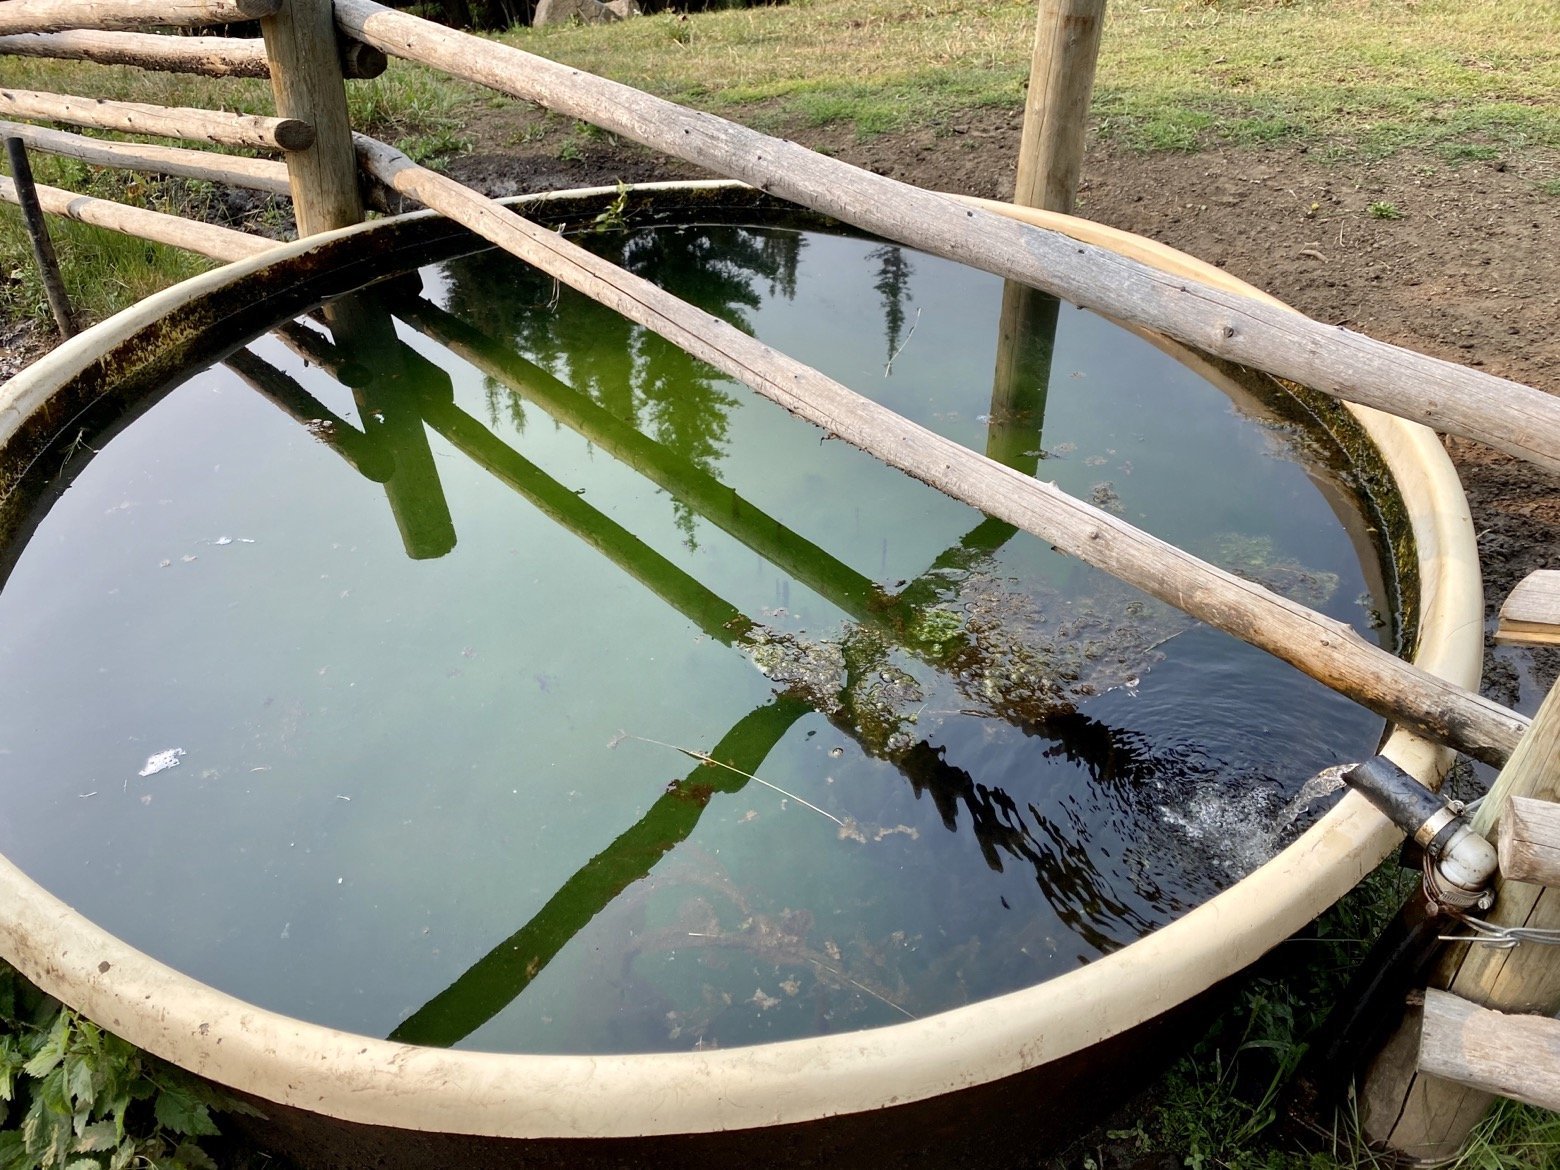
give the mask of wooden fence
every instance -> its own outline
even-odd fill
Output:
[[[226,77],[270,77],[276,114],[259,117],[19,91],[0,91],[0,134],[30,148],[102,165],[290,194],[300,236],[355,225],[380,187],[417,200],[631,318],[855,446],[1293,664],[1386,717],[1504,770],[1481,827],[1488,829],[1507,795],[1552,796],[1540,779],[1560,772],[1560,690],[1550,696],[1536,723],[1423,672],[1358,637],[1350,628],[1213,567],[1025,474],[951,443],[475,193],[350,130],[345,82],[379,74],[391,57],[414,61],[598,126],[903,244],[989,270],[1010,280],[1010,299],[1036,288],[1329,394],[1484,442],[1560,473],[1560,402],[1541,391],[1315,322],[1288,309],[1178,277],[1073,238],[873,174],[708,114],[363,0],[0,0],[0,53]],[[1103,16],[1103,0],[1041,0],[1017,201],[1070,211]],[[228,260],[262,254],[268,239],[41,187],[41,209]],[[1517,804],[1506,826],[1530,859],[1558,849],[1553,810]],[[282,157],[281,161],[92,137],[28,124],[39,122],[240,147]],[[1557,638],[1549,581],[1526,587],[1512,630]],[[1425,1005],[1438,1037],[1425,1044],[1427,1068],[1443,1074],[1454,1067],[1444,1030],[1469,1026],[1437,996]],[[147,29],[256,21],[262,37],[165,36]],[[1542,909],[1521,914],[1528,927],[1560,924],[1560,910],[1539,897]],[[0,198],[21,202],[26,182],[4,180]],[[1401,1122],[1389,1139],[1409,1149],[1423,1134],[1404,1135]],[[1540,1010],[1560,1008],[1560,983],[1555,986]],[[1498,1075],[1476,1081],[1504,1092]],[[1461,978],[1448,966],[1443,987]]]

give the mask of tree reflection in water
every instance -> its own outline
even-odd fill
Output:
[[[737,401],[727,392],[728,379],[674,344],[635,325],[610,308],[567,288],[507,255],[489,251],[464,258],[449,265],[449,310],[491,337],[508,343],[581,393],[707,473],[713,474],[727,450],[729,413]],[[767,283],[768,296],[794,297],[799,259],[806,242],[801,233],[673,226],[654,230],[601,232],[590,241],[594,251],[625,270],[651,280],[689,303],[751,334],[750,312],[764,303],[758,288]],[[685,504],[670,501],[687,546],[696,547],[696,516]]]

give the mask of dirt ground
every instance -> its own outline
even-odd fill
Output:
[[[1410,155],[1370,163],[1336,162],[1295,145],[1186,154],[1140,153],[1090,144],[1080,187],[1078,214],[1161,241],[1231,271],[1316,319],[1560,394],[1560,196],[1547,191],[1560,176],[1560,156],[1551,154],[1452,162]],[[697,177],[701,172],[608,137],[581,140],[566,126],[513,106],[472,127],[473,151],[449,164],[449,173],[492,195],[628,180]],[[1560,479],[1472,441],[1450,438],[1447,445],[1469,496],[1483,563],[1488,624],[1511,587],[1534,568],[1560,568]],[[990,111],[941,126],[859,140],[849,129],[825,128],[794,132],[802,143],[884,175],[934,189],[998,198],[1011,197],[1021,118],[1018,112]],[[1484,688],[1491,696],[1531,714],[1560,670],[1560,653],[1497,648],[1489,654]],[[502,145],[531,137],[524,150]]]

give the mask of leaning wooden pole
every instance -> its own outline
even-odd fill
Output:
[[[605,304],[834,435],[1000,520],[1019,527],[1222,630],[1263,648],[1384,716],[1484,761],[1502,761],[1517,744],[1527,723],[1521,716],[1400,660],[1343,624],[1235,577],[1015,469],[1001,465],[896,414],[704,312],[445,177],[417,166],[392,147],[358,136],[359,154],[366,169],[386,186],[422,202],[585,294]]]
[[[4,145],[12,176],[11,185],[21,212],[45,294],[62,339],[69,340],[78,331],[75,316],[67,294],[39,199],[23,140],[15,136],[5,135]]]
[[[1413,1009],[1381,1050],[1366,1076],[1359,1098],[1362,1126],[1371,1142],[1414,1160],[1449,1160],[1457,1155],[1494,1100],[1491,1091],[1447,1080],[1420,1070],[1420,1012]],[[1553,946],[1524,943],[1509,948],[1475,944],[1453,947],[1434,970],[1430,983],[1473,1004],[1501,1011],[1553,1015],[1560,1010],[1560,957]],[[1554,685],[1530,727],[1472,819],[1474,828],[1488,836],[1512,798],[1519,796],[1552,801],[1560,798],[1560,685]],[[1497,926],[1545,930],[1560,930],[1560,888],[1533,885],[1501,875],[1495,882],[1496,902],[1483,919]]]
[[[1294,311],[1161,272],[1112,252],[871,173],[790,143],[522,51],[439,26],[366,0],[336,0],[337,19],[344,31],[395,56],[410,59],[583,120],[898,242],[1033,285],[1122,321],[1166,334],[1193,347],[1297,381],[1327,393],[1488,443],[1560,474],[1560,401],[1541,391],[1316,322]]]
[[[278,115],[312,121],[315,138],[308,149],[287,156],[298,235],[302,237],[348,226],[363,220],[363,202],[359,191],[336,28],[330,0],[285,0],[279,12],[260,21],[271,66],[271,79]]]

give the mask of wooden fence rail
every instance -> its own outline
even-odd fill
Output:
[[[1475,1005],[1447,992],[1432,989],[1426,992],[1418,1070],[1486,1093],[1508,1097],[1551,1110],[1560,1110],[1560,1020],[1540,1016],[1504,1013]]]
[[[31,33],[0,36],[0,55],[83,61],[99,64],[130,66],[148,70],[217,77],[270,78],[271,69],[262,38],[175,36],[144,33],[73,30],[50,33]],[[344,77],[367,80],[384,73],[388,60],[381,51],[348,38],[340,44]]]
[[[177,37],[150,33],[75,30],[58,32],[18,34],[0,37],[0,54],[39,58],[86,61],[99,64],[131,66],[154,71],[184,73],[216,77],[269,78],[270,70],[262,42],[256,38],[189,36]]]
[[[78,126],[276,151],[299,151],[311,145],[316,137],[313,125],[298,118],[279,118],[140,103],[77,98],[73,96],[20,90],[0,90],[0,115],[30,120],[51,120]]]
[[[218,183],[280,195],[289,195],[287,169],[283,163],[271,160],[147,144],[114,142],[30,125],[0,120],[0,137],[17,137],[33,150],[78,160],[100,166]]]
[[[107,30],[131,30],[155,27],[184,27],[236,23],[272,15],[281,7],[282,0],[156,0],[155,4],[140,0],[0,0],[0,35],[80,29]]]
[[[47,213],[193,251],[225,262],[258,255],[275,247],[275,241],[222,227],[41,185],[36,188],[40,206]],[[19,198],[15,183],[9,177],[0,177],[0,201],[16,204]]]

